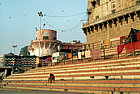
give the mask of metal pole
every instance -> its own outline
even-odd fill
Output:
[[[11,46],[14,48],[14,55],[15,53],[15,48],[18,46],[16,45]]]
[[[41,22],[41,18],[43,17],[42,12],[38,12],[38,14],[40,18],[40,24],[39,37],[39,58],[41,56],[40,53],[40,44],[41,46],[40,42],[41,44],[40,40],[40,36],[42,31],[41,25],[42,23]]]
[[[41,33],[40,35],[41,31],[41,15],[40,17],[40,25],[39,36],[39,58],[40,56],[40,37]]]
[[[14,48],[14,55],[15,53],[15,46]]]
[[[72,56],[72,65],[73,63],[73,47],[72,50],[72,54],[71,52]]]

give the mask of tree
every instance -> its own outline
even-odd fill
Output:
[[[22,48],[21,47],[20,54],[18,55],[23,56],[29,56],[30,54],[28,50],[28,46],[26,46]]]

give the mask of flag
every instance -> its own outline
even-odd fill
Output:
[[[70,46],[66,45],[66,49],[69,49],[69,47]]]
[[[133,52],[134,51],[134,47],[133,43],[127,43],[125,46],[126,52],[127,54]]]
[[[117,51],[119,55],[123,50],[125,46],[125,44],[122,44],[117,46]]]
[[[137,33],[137,41],[140,41],[140,33]]]

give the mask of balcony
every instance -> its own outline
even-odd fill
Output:
[[[46,42],[51,43],[61,43],[61,41],[55,40],[41,39],[43,40],[32,40],[31,43],[40,43],[38,42],[42,43]]]
[[[138,5],[136,6],[130,7],[120,11],[115,12],[114,14],[110,14],[101,18],[100,18],[96,20],[90,21],[83,24],[83,28],[90,27],[88,26],[93,26],[97,24],[105,22],[109,20],[113,20],[113,19],[124,15],[129,14],[133,12],[140,11],[140,6]]]

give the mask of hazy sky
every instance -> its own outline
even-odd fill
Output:
[[[57,34],[58,40],[65,42],[69,42],[73,40],[80,40],[81,42],[85,42],[85,36],[81,28],[82,28],[83,21],[80,20],[82,20],[86,21],[87,17],[86,13],[87,7],[87,0],[0,0],[0,55],[9,53],[14,51],[12,47],[13,45],[17,45],[16,52],[16,54],[19,54],[19,52],[22,47],[30,45],[31,40],[35,40],[35,34],[36,34],[35,30],[36,26],[39,30],[40,23],[39,25],[39,19],[38,12],[43,12],[44,17],[42,18],[42,28],[47,29],[52,29],[57,31],[58,35]],[[44,27],[43,25],[44,23],[45,25]]]

